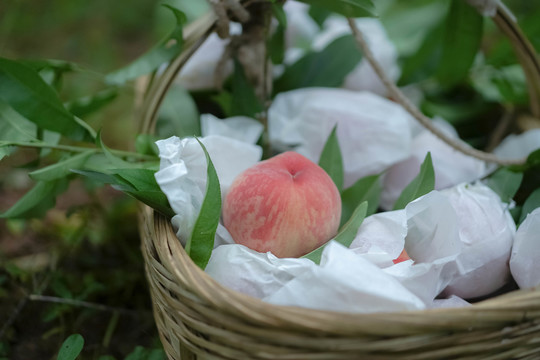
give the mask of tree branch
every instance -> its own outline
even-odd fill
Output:
[[[357,26],[354,19],[348,18],[348,22],[357,43],[368,61],[385,86],[390,96],[394,99],[412,116],[424,127],[452,148],[462,153],[481,160],[494,163],[501,165],[514,165],[523,164],[526,160],[512,160],[500,158],[493,154],[484,152],[473,148],[458,139],[451,138],[434,126],[430,119],[421,112],[403,93],[389,78],[378,62],[374,57],[366,42],[362,33]]]

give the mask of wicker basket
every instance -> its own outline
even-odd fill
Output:
[[[156,324],[166,353],[170,359],[394,359],[540,359],[540,289],[515,291],[465,308],[437,309],[409,312],[364,314],[351,314],[272,305],[221,286],[192,262],[177,239],[169,221],[142,204],[139,213],[139,224],[147,276],[150,287]],[[141,131],[150,131],[153,127],[160,102],[175,76],[183,64],[213,29],[215,18],[211,13],[185,31],[187,50],[169,66],[159,81],[154,81],[147,89],[141,112]],[[537,71],[534,77],[529,76],[531,103],[536,103],[539,84]],[[520,62],[538,63],[513,41]],[[505,19],[499,13],[494,20],[506,34],[515,30],[504,30]]]

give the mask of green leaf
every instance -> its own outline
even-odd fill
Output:
[[[153,155],[158,156],[159,150],[155,142],[160,139],[160,138],[155,135],[147,134],[140,134],[136,136],[135,144],[135,148],[137,153],[149,155]]]
[[[477,10],[462,0],[452,0],[449,12],[446,19],[441,60],[438,67],[437,77],[442,84],[450,86],[457,84],[466,77],[471,66],[480,47],[483,31],[483,17]]]
[[[100,148],[101,148],[104,154],[109,161],[113,166],[113,167],[120,168],[131,168],[137,165],[134,164],[126,161],[122,159],[113,154],[109,148],[103,143],[101,135],[101,131],[99,131],[96,137],[96,145]]]
[[[282,5],[274,3],[272,3],[271,6],[272,12],[274,16],[278,22],[278,24],[285,28],[287,27],[287,17]]]
[[[107,83],[114,84],[122,84],[127,81],[132,80],[140,76],[153,72],[160,66],[168,62],[181,53],[183,46],[183,26],[186,21],[186,17],[183,12],[169,5],[164,6],[172,11],[176,19],[176,25],[172,32],[168,36],[158,43],[158,45],[146,53],[130,64],[125,67],[108,74],[105,79]],[[174,42],[171,46],[169,42]]]
[[[120,178],[114,176],[114,175],[98,171],[92,170],[76,170],[75,168],[72,172],[79,175],[84,176],[90,179],[99,183],[106,184],[114,185],[117,190],[125,192],[134,192],[137,190],[129,183],[124,181]]]
[[[324,8],[319,7],[317,6],[311,5],[308,11],[308,13],[313,20],[316,22],[320,29],[322,29],[325,21],[331,14],[331,12]]]
[[[341,195],[342,203],[341,225],[343,225],[351,216],[357,206],[361,203],[365,201],[368,203],[367,216],[374,214],[379,206],[380,196],[382,189],[379,179],[379,175],[371,175],[358,180],[354,185],[343,191]]]
[[[351,217],[345,224],[333,240],[337,242],[348,248],[356,236],[359,228],[366,216],[368,206],[367,202],[363,202],[356,208]],[[328,244],[326,243],[313,251],[301,257],[306,258],[311,260],[317,264],[319,264],[321,259],[322,254],[324,249]]]
[[[93,138],[93,132],[90,127],[65,109],[54,89],[44,82],[40,76],[32,69],[15,61],[9,60],[4,58],[0,58],[0,99],[6,103],[17,112],[41,128],[59,133],[74,140],[88,140]]]
[[[428,152],[420,168],[419,174],[412,180],[402,192],[395,204],[393,210],[403,209],[410,202],[426,194],[434,189],[435,181],[435,175],[430,152]]]
[[[5,157],[10,155],[12,150],[12,147],[6,146],[0,146],[0,161]]]
[[[343,162],[338,140],[336,133],[337,127],[337,123],[332,130],[325,144],[319,159],[319,166],[327,172],[327,173],[332,179],[341,194],[344,177]]]
[[[402,72],[398,84],[402,86],[412,83],[422,81],[432,76],[438,67],[441,59],[443,32],[443,26],[437,25],[425,34],[424,38],[418,49],[410,56],[405,58],[402,67]]]
[[[37,140],[37,129],[36,125],[25,118],[13,109],[6,103],[0,100],[0,140],[13,141],[30,141]]]
[[[357,66],[362,57],[357,47],[352,35],[345,35],[336,39],[320,52],[310,52],[293,64],[286,68],[284,72],[274,83],[275,93],[306,87],[338,87],[342,85],[346,76]]]
[[[57,356],[57,360],[74,360],[78,357],[82,350],[84,345],[84,338],[79,334],[72,334],[64,341]]]
[[[72,113],[78,117],[83,117],[98,110],[112,102],[118,95],[118,90],[115,88],[107,88],[109,89],[102,90],[91,96],[86,96],[70,102],[66,104],[66,108]]]
[[[521,215],[519,219],[519,224],[520,224],[524,221],[528,214],[534,211],[535,209],[540,207],[540,188],[539,188],[534,191],[529,196],[524,203],[522,207]]]
[[[159,191],[160,188],[155,179],[155,171],[149,169],[129,168],[118,169],[112,170],[112,173],[120,177],[126,181],[133,186],[136,190],[147,191]]]
[[[199,117],[199,112],[196,103],[188,91],[180,86],[173,85],[167,93],[159,111],[158,120],[156,126],[156,134],[161,138],[167,138],[174,135],[180,137],[197,136],[201,135],[201,131]]]
[[[221,194],[219,182],[215,168],[206,149],[202,143],[198,140],[205,154],[207,165],[207,178],[206,191],[200,212],[195,223],[192,233],[186,244],[185,250],[190,256],[194,263],[204,270],[210,258],[213,249],[216,230],[218,225],[221,213]]]
[[[523,174],[514,172],[505,167],[501,167],[487,179],[486,184],[488,186],[495,192],[498,194],[503,202],[509,203],[512,199],[518,190],[521,184],[523,178]]]
[[[267,46],[270,58],[273,64],[282,64],[284,60],[285,52],[285,34],[286,28],[279,22],[274,32],[268,41]]]
[[[58,162],[54,164],[29,173],[29,175],[33,180],[40,181],[50,181],[55,180],[59,178],[64,177],[70,174],[72,169],[79,169],[83,167],[86,161],[91,155],[95,153],[94,149],[72,156],[62,161]]]
[[[256,95],[254,88],[248,81],[239,60],[235,60],[234,65],[234,72],[232,80],[232,99],[231,116],[247,116],[255,118],[256,114],[262,111],[263,107]]]
[[[66,177],[51,181],[40,181],[10,208],[0,215],[0,218],[36,218],[43,217],[46,211],[55,206],[56,196],[67,190],[69,181]]]
[[[338,13],[347,17],[355,18],[356,17],[371,17],[376,16],[375,8],[371,0],[298,0],[310,5],[319,7],[324,8],[330,11]]]

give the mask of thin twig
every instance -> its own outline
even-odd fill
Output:
[[[104,151],[98,148],[82,147],[57,144],[51,144],[40,142],[30,142],[8,141],[0,141],[0,147],[9,146],[13,146],[29,148],[42,148],[65,151],[68,152],[81,152],[79,153],[88,152],[100,153]],[[127,151],[110,149],[110,152],[116,155],[123,157],[131,157],[136,158],[142,160],[156,160],[155,156],[131,152]]]
[[[378,62],[374,57],[364,38],[363,34],[358,28],[354,19],[348,18],[348,22],[357,43],[368,61],[385,86],[390,96],[403,106],[403,108],[419,122],[423,126],[452,148],[465,154],[487,162],[492,162],[501,165],[512,165],[523,164],[526,160],[515,160],[501,159],[493,154],[484,152],[473,148],[461,141],[450,137],[433,125],[430,119],[421,112],[402,92],[389,78]]]
[[[488,144],[485,149],[488,151],[492,151],[501,141],[510,125],[511,125],[514,114],[514,110],[513,106],[509,105],[505,107],[504,114],[496,125],[489,139]]]
[[[39,295],[35,294],[28,295],[28,300],[62,304],[92,309],[94,310],[110,312],[128,315],[137,317],[150,312],[142,311],[136,311],[123,308],[113,307],[101,304],[98,304],[79,300],[62,298],[50,296]]]

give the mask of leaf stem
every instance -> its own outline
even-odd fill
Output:
[[[72,152],[88,152],[92,151],[96,153],[100,153],[104,150],[97,148],[91,148],[87,147],[73,146],[57,144],[50,144],[42,142],[28,142],[6,141],[0,141],[0,147],[11,146],[15,146],[29,148],[44,148],[63,151]],[[155,156],[120,150],[115,150],[111,149],[110,151],[114,154],[118,156],[125,157],[130,157],[135,158],[139,160],[156,160]]]

